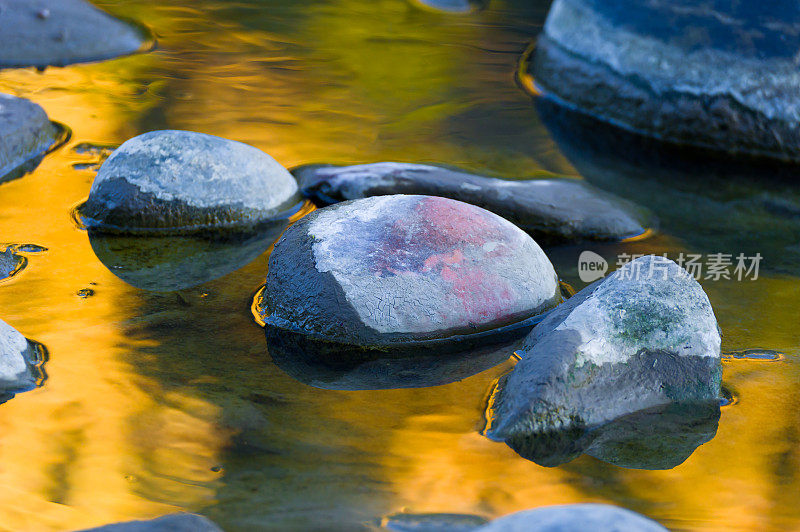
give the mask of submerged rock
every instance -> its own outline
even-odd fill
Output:
[[[292,170],[300,184],[302,193],[320,203],[330,204],[345,200],[392,194],[421,194],[445,197],[476,205],[491,211],[511,221],[543,242],[585,240],[618,240],[641,235],[652,221],[646,211],[625,200],[604,192],[581,180],[564,178],[521,180],[511,180],[488,177],[439,166],[403,163],[377,163],[351,166],[305,165]]]
[[[83,0],[1,0],[0,5],[0,67],[21,67],[34,66],[39,68],[106,59],[136,52],[144,46],[146,38],[140,30],[118,20]]]
[[[666,532],[667,529],[656,522],[626,509],[604,504],[570,504],[538,508],[519,512],[497,519],[486,525],[477,529],[480,532],[548,532],[597,531]]]
[[[558,280],[552,265],[533,239],[505,219],[477,207],[439,197],[393,195],[350,201],[315,211],[290,227],[276,244],[271,255],[261,310],[266,325],[310,335],[318,339],[342,344],[375,347],[482,333],[521,324],[554,307],[561,301]]]
[[[301,202],[293,176],[266,153],[245,144],[197,132],[165,130],[146,133],[126,141],[103,163],[91,187],[89,198],[79,210],[85,224],[99,231],[129,233],[191,233],[199,230],[248,227],[292,214],[299,209]]]
[[[662,405],[677,403],[707,403],[719,400],[721,379],[720,332],[709,301],[699,284],[674,262],[663,257],[647,256],[630,262],[609,276],[585,288],[552,312],[533,330],[518,353],[522,358],[511,373],[499,383],[490,406],[490,425],[486,433],[491,438],[504,441],[523,456],[540,453],[531,443],[542,441],[533,435],[552,435],[554,448],[562,444],[557,439],[576,440],[587,431],[628,414]]]
[[[31,390],[40,385],[45,377],[41,369],[44,361],[42,353],[14,328],[0,319],[0,402],[4,402],[14,397],[15,394]]]
[[[447,13],[469,13],[477,10],[483,8],[488,0],[412,0],[412,3],[424,8]]]
[[[574,427],[518,434],[508,443],[523,457],[545,467],[553,467],[569,462],[583,454],[588,455],[616,466],[633,469],[660,470],[671,469],[683,463],[697,448],[711,440],[716,435],[720,414],[719,401],[711,401],[662,405],[626,415],[591,429],[582,429]]]
[[[46,152],[56,141],[58,134],[57,128],[51,123],[43,109],[38,105],[28,100],[0,93],[0,181],[7,180],[12,172],[28,163],[33,165],[38,164],[37,158]]]
[[[763,6],[744,2],[721,2],[685,0],[622,0],[608,3],[598,0],[556,0],[551,7],[543,35],[539,37],[533,61],[528,62],[537,87],[544,96],[604,120],[652,137],[679,144],[713,148],[731,152],[765,155],[785,160],[800,161],[800,105],[796,97],[800,84],[795,54],[800,45],[798,27],[800,8],[796,2],[779,0]]]
[[[177,513],[164,516],[150,520],[138,520],[111,524],[95,528],[85,530],[82,532],[222,532],[222,529],[206,518],[200,515],[184,513]]]
[[[222,236],[208,235],[188,236],[180,235],[154,236],[108,234],[89,229],[89,241],[96,256],[112,273],[124,281],[140,289],[155,291],[172,291],[193,287],[222,277],[247,265],[267,250],[286,228],[291,220],[281,219],[269,224],[265,224],[251,231],[229,232]]]
[[[368,350],[360,346],[347,346],[314,339],[305,334],[269,326],[265,328],[268,351],[273,362],[288,375],[308,385],[328,390],[369,390],[430,387],[448,384],[470,377],[507,361],[515,347],[534,325],[529,319],[516,326],[506,327],[502,332],[492,331],[482,334],[477,333],[460,338],[416,343],[412,346]]]
[[[14,253],[12,249],[8,248],[0,252],[0,280],[13,276],[16,273],[27,263],[26,259]]]
[[[473,531],[488,523],[487,519],[478,515],[462,514],[449,514],[445,513],[439,514],[434,513],[424,514],[398,513],[387,516],[383,520],[383,527],[394,532],[466,532]]]

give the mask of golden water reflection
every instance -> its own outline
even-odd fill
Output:
[[[205,285],[172,293],[143,292],[121,281],[95,257],[86,234],[71,224],[69,209],[86,197],[94,172],[71,167],[91,158],[71,149],[82,142],[116,145],[143,131],[164,127],[192,129],[245,141],[265,150],[286,166],[316,162],[349,163],[383,160],[432,161],[526,178],[544,172],[574,173],[513,81],[515,61],[544,20],[547,2],[498,0],[479,13],[450,17],[418,10],[404,0],[257,1],[103,0],[106,9],[147,22],[159,36],[160,49],[151,54],[45,71],[0,71],[0,90],[33,99],[75,132],[70,144],[47,157],[32,174],[0,186],[2,241],[40,244],[49,251],[30,255],[28,268],[0,286],[0,318],[49,347],[46,385],[0,405],[0,530],[67,530],[183,510],[204,512],[229,530],[364,529],[385,514],[399,511],[479,513],[491,517],[544,504],[602,501],[623,505],[680,529],[775,530],[799,526],[798,379],[797,278],[771,275],[751,283],[706,283],[723,330],[725,350],[763,347],[787,354],[780,362],[734,361],[725,365],[725,383],[740,397],[737,405],[724,409],[717,436],[673,471],[623,470],[586,456],[558,468],[543,468],[480,436],[484,394],[509,363],[456,383],[425,389],[346,392],[315,389],[293,380],[269,361],[263,334],[248,313],[252,295],[265,278],[266,254],[239,271]],[[620,247],[645,252],[683,251],[682,235],[662,235]],[[565,279],[580,288],[575,272],[577,252],[557,250],[550,254]],[[84,287],[95,290],[87,299],[76,295]]]

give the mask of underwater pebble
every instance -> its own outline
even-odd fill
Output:
[[[654,221],[647,211],[625,200],[602,191],[579,179],[559,178],[512,180],[488,177],[446,167],[407,163],[384,162],[349,166],[313,165],[302,166],[292,170],[299,182],[302,193],[318,202],[328,204],[346,200],[392,194],[419,194],[445,197],[476,205],[500,215],[528,232],[541,243],[583,240],[618,240],[641,235]]]
[[[540,434],[552,433],[558,437],[579,437],[584,431],[633,412],[671,403],[718,403],[721,383],[720,332],[708,298],[699,284],[674,262],[663,257],[645,256],[630,262],[612,274],[583,289],[552,312],[536,326],[517,352],[521,359],[510,374],[501,380],[490,404],[490,425],[485,433],[493,439],[503,441],[524,456],[536,452],[532,447],[541,445]]]
[[[478,532],[563,532],[586,531],[621,532],[664,532],[668,530],[656,522],[629,510],[607,504],[570,504],[543,507],[514,513],[495,520],[484,526],[477,529]]]
[[[313,212],[292,225],[277,242],[270,257],[265,290],[260,310],[266,325],[349,345],[374,346],[447,337],[489,330],[518,322],[549,310],[561,301],[558,280],[552,265],[537,243],[515,225],[488,211],[460,202],[439,197],[394,195],[345,202]]]
[[[38,105],[28,100],[0,93],[0,180],[7,177],[11,172],[42,155],[54,144],[58,136],[58,130],[50,121],[44,110]]]
[[[445,513],[439,514],[432,513],[428,514],[397,513],[384,518],[382,524],[384,528],[396,532],[467,532],[475,530],[489,521],[485,518],[480,516],[467,514],[449,514]]]
[[[205,229],[241,228],[255,225],[288,215],[300,207],[301,199],[293,176],[267,154],[249,145],[205,134],[187,131],[164,130],[146,133],[128,140],[112,153],[102,165],[92,185],[88,200],[79,210],[85,225],[96,230],[126,233],[187,233]]]
[[[527,62],[540,94],[594,117],[661,140],[745,154],[765,155],[785,160],[800,161],[800,104],[795,96],[800,88],[800,78],[795,55],[800,43],[797,27],[800,15],[796,1],[779,0],[757,7],[747,2],[692,3],[669,0],[599,2],[595,0],[556,0],[551,8],[532,61]]]
[[[144,46],[146,39],[141,31],[109,15],[83,0],[3,0],[0,12],[0,67],[30,67],[63,66],[68,64],[106,59],[136,52]]]

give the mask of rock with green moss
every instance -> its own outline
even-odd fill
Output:
[[[17,172],[20,168],[30,165],[35,166],[43,153],[54,143],[58,135],[57,129],[50,121],[44,110],[38,105],[25,99],[16,97],[6,94],[0,94],[0,181],[7,180],[20,175],[25,171]]]
[[[141,49],[145,44],[147,38],[142,31],[107,14],[84,0],[0,0],[0,67],[33,67],[60,66],[75,63],[100,60],[133,53]]]
[[[588,431],[625,415],[666,404],[715,402],[719,399],[721,379],[720,333],[710,302],[699,284],[674,262],[663,257],[647,256],[630,262],[609,276],[587,287],[556,309],[535,327],[518,353],[522,357],[512,372],[499,383],[490,408],[491,422],[486,434],[491,438],[504,441],[523,456],[539,451],[529,448],[533,440],[541,447],[550,435],[553,449],[563,445],[562,439],[576,440]]]

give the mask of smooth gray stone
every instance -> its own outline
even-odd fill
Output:
[[[150,520],[140,520],[117,523],[107,525],[90,529],[86,529],[82,532],[222,532],[222,529],[206,518],[200,515],[184,513],[177,513],[164,516]]]
[[[631,511],[615,506],[603,504],[571,504],[545,507],[518,512],[495,520],[477,530],[481,532],[576,532],[591,531],[614,532],[664,532],[668,530],[656,522]]]
[[[396,513],[385,517],[383,521],[384,528],[396,532],[468,532],[473,531],[488,523],[487,519],[478,515],[462,514],[449,514],[445,513],[439,514],[432,513],[426,514]]]
[[[44,378],[41,368],[44,360],[39,360],[40,355],[32,344],[20,333],[0,319],[0,402],[4,402],[14,397],[14,394],[32,390],[40,385]]]
[[[490,408],[490,425],[486,432],[491,439],[504,441],[523,456],[536,453],[530,447],[533,435],[542,434],[573,441],[588,430],[634,412],[672,403],[704,403],[719,400],[721,379],[720,332],[709,300],[700,285],[672,260],[655,256],[645,256],[628,263],[617,271],[585,288],[549,314],[533,330],[517,353],[522,357],[511,373],[499,383]]]
[[[261,312],[267,325],[346,345],[375,346],[479,334],[522,322],[548,311],[562,300],[555,269],[534,239],[506,220],[478,207],[440,197],[395,195],[349,201],[314,211],[290,227],[276,244],[270,258]]]
[[[7,179],[13,171],[34,160],[48,150],[55,143],[58,133],[57,128],[51,123],[43,109],[38,105],[28,100],[0,93],[0,181]]]
[[[247,265],[267,250],[288,225],[288,220],[278,220],[257,230],[224,234],[224,238],[216,238],[212,235],[198,236],[153,236],[108,234],[90,229],[88,233],[91,246],[98,259],[115,275],[132,286],[149,291],[173,291],[193,287],[222,277]]]
[[[800,88],[800,77],[795,56],[800,43],[800,8],[795,1],[777,0],[766,5],[743,2],[717,2],[713,0],[623,0],[612,2],[597,0],[556,0],[551,7],[542,36],[538,40],[533,61],[527,62],[538,89],[546,97],[590,115],[647,136],[684,145],[713,148],[727,152],[768,156],[783,160],[800,161],[800,103],[796,96]]]
[[[114,18],[83,0],[0,0],[0,67],[36,67],[57,66],[106,59],[139,51],[144,46],[146,38],[140,30]]]
[[[352,166],[306,165],[291,170],[299,181],[302,193],[318,202],[329,204],[341,201],[391,194],[419,194],[446,197],[479,206],[506,218],[531,234],[541,243],[583,240],[619,240],[643,234],[654,221],[647,211],[627,201],[598,189],[581,180],[562,178],[523,180],[512,180],[487,177],[441,166],[388,162]]]
[[[205,134],[187,131],[164,130],[145,133],[123,143],[102,165],[92,185],[88,200],[79,210],[85,224],[99,231],[143,234],[191,233],[203,230],[236,229],[253,226],[292,214],[299,208],[301,201],[294,177],[267,154],[249,145]]]

